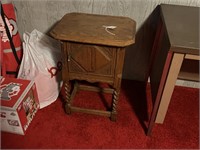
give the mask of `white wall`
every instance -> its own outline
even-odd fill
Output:
[[[54,23],[61,19],[64,14],[71,12],[80,12],[100,14],[127,16],[133,19],[137,22],[137,30],[157,5],[161,3],[174,4],[193,6],[200,6],[200,0],[13,0],[17,11],[18,21],[18,27],[21,34],[26,31],[30,32],[35,28],[42,32],[46,32],[52,27]]]
[[[142,27],[144,23],[156,7],[158,5],[162,3],[171,4],[185,5],[190,6],[196,6],[200,7],[200,0],[13,0],[14,4],[16,8],[17,16],[18,28],[21,35],[26,31],[31,32],[34,28],[42,32],[47,33],[53,26],[57,21],[61,19],[64,14],[71,12],[80,12],[111,15],[124,16],[129,17],[133,19],[137,22],[137,44],[127,50],[126,55],[123,78],[143,80],[145,77],[146,68],[145,64],[148,64],[149,58],[149,52],[151,48],[152,38],[146,39],[147,35],[147,32],[152,32],[151,35],[155,34],[150,28]],[[144,43],[148,40],[151,43]]]

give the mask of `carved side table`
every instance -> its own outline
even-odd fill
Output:
[[[61,41],[62,48],[63,64],[62,76],[65,84],[66,101],[65,108],[67,114],[71,114],[71,112],[80,112],[110,117],[112,121],[116,121],[117,109],[117,104],[119,96],[121,83],[123,66],[125,53],[125,48],[129,45],[134,44],[135,40],[135,35],[136,25],[135,21],[131,19],[126,17],[122,17],[102,15],[89,14],[79,13],[69,13],[64,16],[55,26],[50,33],[52,37]],[[88,90],[98,92],[104,92],[113,94],[111,111],[98,110],[92,109],[82,108],[73,106],[72,101],[77,90],[83,90]],[[105,83],[111,86],[108,88],[104,88],[96,86],[92,86],[84,85],[80,84],[81,79],[90,83]],[[77,81],[75,85],[73,81]]]

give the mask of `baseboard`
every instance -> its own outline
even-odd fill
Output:
[[[191,81],[185,80],[177,79],[176,84],[178,86],[188,87],[195,88],[200,88],[200,82],[195,81]],[[148,77],[148,82],[150,82],[150,80]]]
[[[178,79],[176,82],[176,85],[181,86],[195,88],[200,88],[200,82],[195,81],[191,81],[183,80]]]

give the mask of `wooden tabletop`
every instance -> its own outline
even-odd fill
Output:
[[[200,8],[198,7],[185,6],[175,5],[161,4],[161,8],[162,18],[166,27],[167,32],[171,46],[171,50],[176,52],[193,54],[195,55],[199,55],[199,16]]]
[[[55,26],[51,31],[50,34],[56,39],[63,41],[68,41],[84,43],[97,44],[112,46],[123,47],[133,44],[135,41],[136,26],[136,22],[133,20],[127,17],[110,16],[106,15],[89,14],[81,13],[69,13],[64,16]],[[113,29],[109,29],[104,26],[113,26],[117,27]]]

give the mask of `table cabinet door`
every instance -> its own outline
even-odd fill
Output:
[[[116,49],[112,47],[107,47],[87,44],[73,43],[67,43],[68,66],[69,72],[74,73],[78,73],[86,75],[93,75],[114,76],[114,67],[116,56]]]

